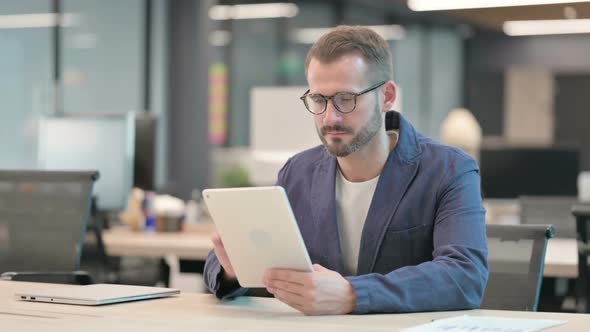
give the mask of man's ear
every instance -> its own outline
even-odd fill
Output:
[[[392,109],[393,106],[397,97],[397,88],[393,80],[389,80],[384,84],[383,89],[384,97],[383,108],[383,112],[386,112]]]

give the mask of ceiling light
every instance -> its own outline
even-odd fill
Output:
[[[213,6],[209,11],[209,17],[214,20],[243,19],[277,18],[282,17],[295,17],[298,13],[298,6],[292,3],[265,3],[263,4],[254,4],[232,5],[223,5]]]
[[[333,30],[333,28],[302,28],[300,29],[296,29],[292,34],[292,38],[294,42],[305,44],[312,44],[316,42],[321,36]],[[374,25],[370,26],[363,26],[371,29],[379,34],[386,40],[402,40],[405,36],[405,30],[403,26],[397,25]]]
[[[0,29],[36,28],[54,27],[58,25],[58,21],[59,15],[54,13],[40,13],[36,14],[5,15],[0,15]],[[60,27],[68,27],[74,25],[76,22],[76,16],[73,14],[62,14]]]
[[[573,0],[408,0],[408,7],[415,11],[428,11],[447,10],[468,9],[481,8],[506,7],[554,4],[587,2],[589,1]]]
[[[590,33],[590,19],[563,19],[559,20],[540,20],[518,21],[508,21],[503,24],[503,29],[506,34],[510,36],[538,35],[567,34]]]

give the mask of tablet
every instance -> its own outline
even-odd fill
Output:
[[[285,191],[282,187],[278,186],[266,187],[210,189],[203,190],[203,196],[213,221],[222,240],[228,256],[241,287],[263,287],[263,276],[267,269],[274,268],[281,268],[309,272],[313,271],[311,262]]]
[[[15,294],[16,299],[27,301],[69,304],[84,305],[92,306],[157,298],[180,294],[180,290],[176,289],[139,286],[112,284],[94,284],[82,286],[60,286],[26,292],[19,292]]]

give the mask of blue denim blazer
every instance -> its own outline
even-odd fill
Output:
[[[419,133],[404,117],[400,118],[400,136],[397,147],[391,152],[381,173],[368,213],[362,233],[357,274],[346,277],[354,288],[357,299],[356,313],[403,312],[469,309],[480,307],[488,278],[487,247],[485,228],[485,211],[482,204],[479,170],[476,161],[461,150],[441,144]],[[344,268],[336,217],[335,186],[337,160],[326,152],[322,145],[294,155],[279,172],[277,184],[283,186],[287,193],[312,262],[344,274]],[[219,277],[221,266],[212,251],[206,261],[204,277],[207,287],[220,298],[248,295],[248,290],[238,286],[228,289],[222,285]]]

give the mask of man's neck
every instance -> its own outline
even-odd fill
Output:
[[[397,135],[388,136],[384,131],[375,136],[369,144],[361,149],[345,157],[338,157],[338,163],[341,173],[348,181],[355,182],[363,182],[374,178],[380,175],[386,162],[390,152],[394,149],[397,144]]]

